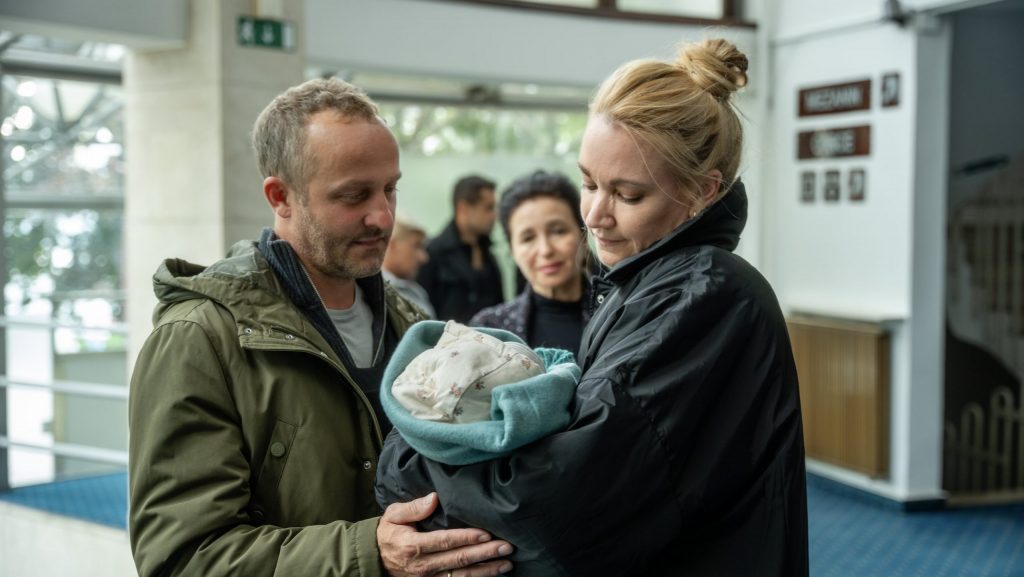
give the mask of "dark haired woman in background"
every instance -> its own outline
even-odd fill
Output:
[[[508,239],[513,260],[527,281],[526,288],[512,301],[484,309],[470,320],[469,325],[504,329],[512,332],[534,347],[552,347],[577,352],[584,326],[589,319],[589,283],[583,271],[587,253],[582,232],[584,225],[579,209],[578,188],[565,175],[539,170],[515,180],[502,194],[499,209],[499,219]]]

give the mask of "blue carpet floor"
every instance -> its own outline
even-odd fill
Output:
[[[809,475],[808,484],[809,533],[811,577],[1024,577],[1024,505],[969,508],[907,513],[877,499],[863,497],[832,482]]]
[[[808,489],[811,577],[1024,577],[1024,505],[973,508],[911,513],[901,512],[891,505],[810,475]],[[120,473],[21,488],[0,494],[0,499],[117,528],[124,528],[126,521],[126,474]]]
[[[18,488],[7,492],[0,492],[0,500],[121,529],[126,528],[127,518],[127,473],[114,473],[105,475],[80,478]]]

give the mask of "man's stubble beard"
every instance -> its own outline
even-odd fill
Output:
[[[383,247],[375,259],[352,262],[348,256],[355,238],[348,237],[340,239],[333,238],[328,232],[315,221],[307,210],[301,210],[299,214],[298,222],[301,241],[305,246],[305,253],[309,256],[312,266],[323,276],[336,279],[357,279],[371,276],[379,272],[384,258]],[[383,231],[376,229],[368,229],[359,237],[383,235]],[[387,237],[381,245],[387,247]],[[360,250],[358,246],[354,250]]]

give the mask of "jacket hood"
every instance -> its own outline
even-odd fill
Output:
[[[747,220],[748,210],[748,201],[744,184],[738,179],[723,197],[695,218],[686,221],[665,237],[641,252],[617,264],[607,272],[605,278],[614,283],[622,282],[662,256],[688,246],[705,245],[714,246],[732,252],[736,248]]]
[[[256,243],[251,240],[236,242],[226,258],[209,267],[192,263],[181,259],[167,259],[160,265],[153,278],[154,292],[160,302],[154,312],[154,323],[158,321],[170,306],[176,303],[197,298],[209,299],[233,311],[258,309],[264,307],[281,306],[281,288],[271,271],[258,251]]]
[[[272,328],[277,327],[288,327],[308,334],[319,333],[329,348],[341,348],[332,342],[336,334],[329,320],[325,320],[330,329],[320,330],[316,319],[307,318],[305,308],[312,307],[326,319],[326,312],[317,296],[315,304],[294,289],[289,290],[272,265],[260,250],[259,241],[243,240],[232,246],[225,258],[208,267],[191,263],[181,259],[166,259],[153,276],[154,291],[159,301],[153,313],[153,321],[155,326],[172,306],[180,302],[197,299],[208,299],[229,310],[240,326]],[[374,311],[375,318],[374,339],[378,338],[388,321],[399,334],[422,316],[396,293],[393,288],[386,286],[379,274],[359,280]]]

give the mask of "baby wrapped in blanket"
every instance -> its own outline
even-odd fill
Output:
[[[516,448],[566,426],[569,420],[569,405],[580,376],[580,369],[569,351],[540,348],[533,351],[513,333],[497,329],[473,329],[455,322],[423,321],[411,327],[399,344],[385,372],[381,393],[383,408],[398,431],[412,447],[431,459],[455,465],[482,461],[511,453]]]

